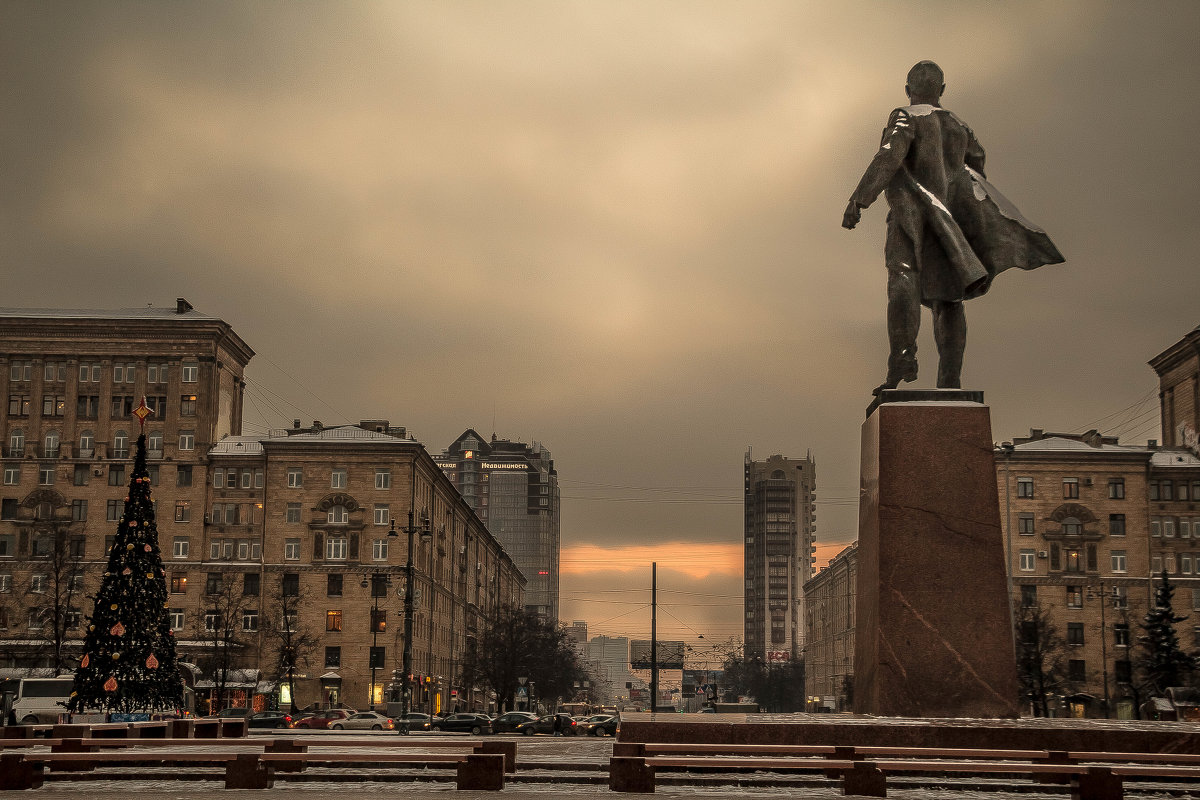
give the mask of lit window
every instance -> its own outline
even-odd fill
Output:
[[[342,614],[341,610],[328,610],[326,616],[326,631],[342,631]]]

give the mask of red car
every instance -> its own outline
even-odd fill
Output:
[[[332,723],[344,721],[356,712],[352,710],[344,709],[327,709],[295,721],[294,728],[321,729],[328,729]]]

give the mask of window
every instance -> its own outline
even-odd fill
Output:
[[[375,488],[381,490],[391,489],[391,475],[390,470],[377,469],[375,473]]]
[[[1082,532],[1082,524],[1077,518],[1071,517],[1067,517],[1061,522],[1063,536],[1080,536]]]
[[[66,364],[63,362],[47,361],[44,365],[44,380],[48,382],[62,382],[66,380]]]
[[[71,501],[71,519],[74,521],[86,521],[88,508],[88,500],[77,499]]]
[[[28,416],[30,412],[31,399],[29,395],[9,395],[9,416]]]
[[[0,557],[11,558],[16,555],[16,534],[0,534]]]
[[[106,503],[106,521],[112,522],[119,521],[123,510],[123,504],[121,500],[113,499],[109,499]]]
[[[181,395],[180,406],[180,416],[189,417],[197,415],[197,395],[193,394]]]
[[[136,379],[136,364],[132,363],[114,363],[113,368],[113,383],[134,383]]]
[[[125,465],[110,465],[108,473],[108,485],[113,486],[122,486],[126,484],[125,473]]]
[[[98,416],[99,400],[99,395],[78,395],[76,416],[81,419],[96,419]]]
[[[46,590],[48,576],[44,574],[33,574],[30,578],[30,592],[35,593],[44,593]]]
[[[290,488],[301,488],[303,485],[303,473],[301,468],[288,468],[287,473],[287,486]]]
[[[387,622],[386,624],[387,609],[372,609],[370,620],[370,632],[381,633],[386,632]]]
[[[184,626],[184,609],[180,608],[169,608],[170,628],[174,631],[180,631]]]
[[[192,487],[193,475],[192,466],[188,465],[176,466],[177,483],[177,487]]]
[[[52,465],[41,465],[39,468],[39,485],[54,485],[56,474],[56,468]]]
[[[170,593],[175,594],[183,594],[186,590],[187,580],[186,573],[180,572],[175,572],[171,574],[170,585]]]
[[[112,418],[130,417],[134,406],[134,397],[130,395],[113,395],[111,402],[111,410],[110,414]]]
[[[1114,609],[1124,609],[1128,608],[1128,598],[1127,587],[1119,586],[1113,588],[1112,597],[1112,601]]]
[[[189,451],[193,449],[195,444],[195,435],[193,430],[181,430],[179,433],[179,440],[178,449],[182,451]]]
[[[16,428],[11,431],[9,438],[9,444],[7,454],[10,457],[22,457],[24,454],[24,433],[22,428]]]
[[[325,668],[337,668],[341,666],[340,651],[340,647],[334,646],[327,646],[325,649]]]
[[[374,560],[381,561],[386,561],[388,557],[388,539],[375,539],[372,543],[372,556]]]
[[[1155,517],[1150,518],[1150,536],[1156,538],[1161,538],[1162,532],[1162,523],[1161,518]]]
[[[327,522],[330,524],[344,524],[348,523],[348,513],[344,505],[338,504],[331,506],[327,514]]]
[[[1021,606],[1024,608],[1029,608],[1037,606],[1038,602],[1037,600],[1036,585],[1021,585]]]
[[[1086,679],[1086,662],[1082,659],[1070,659],[1068,662],[1068,680],[1074,682],[1084,682]]]
[[[1110,514],[1109,519],[1109,534],[1112,536],[1125,536],[1125,514]]]
[[[346,488],[347,480],[347,470],[343,469],[333,469],[331,473],[331,488],[338,489],[342,489]]]
[[[1033,513],[1027,513],[1023,512],[1018,514],[1018,533],[1021,535],[1033,535],[1035,532],[1034,517]]]
[[[11,574],[3,573],[5,574],[0,574],[0,593],[9,592],[12,590],[12,578]]]
[[[1180,538],[1185,539],[1191,538],[1192,523],[1190,518],[1179,518],[1179,527],[1178,529]]]
[[[186,522],[190,521],[190,505],[189,501],[183,500],[176,500],[174,521],[178,522]]]
[[[1079,609],[1083,607],[1083,595],[1081,587],[1069,585],[1065,587],[1066,591],[1066,604],[1067,608],[1075,609]]]
[[[163,432],[159,430],[148,432],[147,439],[147,450],[151,453],[156,454],[148,457],[161,457],[163,446]]]
[[[1168,517],[1162,519],[1162,534],[1163,538],[1175,538],[1176,524],[1175,518]]]
[[[32,372],[33,362],[26,360],[15,360],[10,363],[10,381],[28,381],[32,380]]]
[[[286,539],[284,546],[284,560],[300,560],[300,539]]]
[[[285,517],[285,521],[288,523],[299,523],[301,520],[301,503],[288,503],[286,508]]]
[[[258,609],[247,609],[243,611],[242,620],[242,630],[248,632],[256,632],[258,629]]]
[[[1188,486],[1186,482],[1181,480],[1176,485],[1176,491],[1175,498],[1176,500],[1185,501],[1188,499]]]
[[[299,573],[286,573],[282,576],[281,589],[282,595],[288,597],[295,597],[299,595]]]
[[[345,560],[347,556],[347,537],[341,537],[329,536],[326,541],[326,558],[329,560]]]
[[[190,545],[190,540],[186,537],[174,537],[173,542],[172,558],[185,559],[189,557]]]
[[[43,442],[43,452],[42,456],[45,458],[58,458],[61,450],[61,438],[59,432],[55,431],[49,431],[45,436]]]
[[[198,362],[194,361],[184,361],[181,366],[181,381],[185,383],[191,383],[198,382]]]
[[[1131,683],[1132,677],[1132,668],[1131,661],[1126,660],[1118,660],[1114,662],[1114,674],[1116,682],[1120,684],[1127,684]]]
[[[1084,646],[1084,627],[1082,622],[1068,622],[1067,627],[1067,644],[1073,646]]]
[[[334,597],[338,597],[342,596],[343,590],[343,575],[339,573],[332,573],[327,575],[327,596]]]
[[[1160,500],[1169,501],[1173,499],[1174,491],[1174,485],[1172,480],[1159,480],[1159,486]]]
[[[219,623],[220,615],[219,611],[215,609],[205,612],[204,621],[204,630],[207,632],[212,632],[216,631]]]
[[[210,595],[219,594],[222,588],[223,582],[221,573],[211,573],[207,573],[206,581],[205,594]]]
[[[101,375],[101,365],[98,363],[81,363],[79,367],[79,382],[83,383],[92,382],[99,382]]]
[[[390,506],[387,504],[376,504],[374,507],[374,525],[388,525],[390,522]]]
[[[17,465],[7,465],[4,467],[3,478],[3,485],[17,485],[20,481],[20,467]]]
[[[256,468],[253,473],[254,488],[263,488],[265,484],[265,471],[260,468]]]
[[[129,457],[128,438],[127,431],[119,430],[114,434],[111,456],[113,458],[125,458]]]
[[[1180,572],[1184,575],[1192,575],[1192,557],[1189,553],[1184,553],[1179,556],[1180,564]]]
[[[342,614],[341,610],[328,610],[326,614],[326,631],[342,631]]]
[[[0,507],[0,519],[5,520],[15,520],[17,517],[17,513],[19,506],[19,500],[16,498],[4,498]],[[7,552],[0,550],[0,555],[14,555],[11,550]],[[4,534],[10,538],[13,534]]]
[[[368,668],[381,669],[385,668],[385,647],[370,647],[370,652]]]
[[[168,380],[168,365],[164,363],[152,363],[147,365],[147,382],[152,384],[159,383],[166,383]]]
[[[1113,550],[1111,553],[1111,568],[1114,573],[1125,573],[1127,570],[1127,556],[1125,550]]]
[[[1017,498],[1032,498],[1034,495],[1034,486],[1032,477],[1017,477]]]
[[[213,479],[212,483],[214,488],[224,488],[225,482],[225,470],[222,468],[216,468],[213,474]]]
[[[1079,483],[1077,478],[1069,477],[1063,479],[1062,483],[1063,487],[1063,499],[1077,499],[1079,496]]]
[[[1021,549],[1019,555],[1019,569],[1022,571],[1035,571],[1036,555],[1034,550],[1030,549]]]
[[[65,396],[59,395],[44,395],[42,415],[45,417],[60,417],[65,414],[66,402]]]
[[[242,470],[240,477],[240,484],[242,489],[248,489],[252,487],[253,473],[249,470]]]

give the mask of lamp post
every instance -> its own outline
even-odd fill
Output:
[[[1088,599],[1099,599],[1101,610],[1101,635],[1104,697],[1104,709],[1105,719],[1110,718],[1110,699],[1108,673],[1107,646],[1107,632],[1105,614],[1105,608],[1109,600],[1108,594],[1106,593],[1104,579],[1099,580],[1099,595],[1095,594],[1093,587],[1088,587]]]
[[[370,677],[369,698],[369,706],[371,711],[375,711],[375,699],[376,671],[379,665],[376,655],[377,651],[377,636],[380,631],[381,627],[386,628],[386,621],[381,620],[379,616],[379,597],[386,593],[387,575],[377,570],[368,573],[370,580],[364,575],[360,585],[365,589],[369,585],[373,600],[371,620],[372,646],[369,658]],[[396,535],[393,531],[388,533],[389,537]]]
[[[410,507],[407,526],[401,529],[407,534],[407,547],[404,607],[404,633],[403,670],[401,696],[401,719],[398,733],[408,734],[408,715],[411,709],[412,677],[412,640],[414,608],[414,534],[420,531],[422,538],[432,538],[431,521],[427,510],[423,511],[418,526],[412,507]],[[395,535],[395,522],[393,518],[390,535]]]

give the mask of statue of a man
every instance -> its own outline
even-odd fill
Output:
[[[889,205],[885,258],[887,269],[887,324],[890,348],[886,381],[874,393],[917,378],[916,343],[923,303],[931,308],[939,357],[938,388],[961,388],[961,370],[967,330],[962,301],[985,294],[996,275],[1012,266],[1027,269],[1065,261],[1044,231],[1031,223],[984,178],[984,152],[970,128],[939,103],[945,87],[942,69],[932,61],[921,61],[909,71],[905,89],[911,104],[894,110],[883,133],[882,144],[851,197],[841,224],[853,230],[865,209],[884,191]]]

